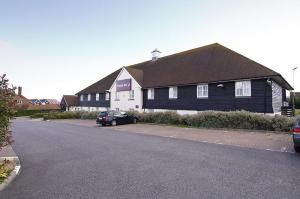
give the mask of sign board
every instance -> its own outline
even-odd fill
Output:
[[[131,79],[124,79],[122,80],[117,80],[116,83],[116,91],[130,91],[131,89]]]

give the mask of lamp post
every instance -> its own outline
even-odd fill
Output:
[[[295,116],[295,90],[294,85],[295,87],[295,81],[294,83],[295,79],[294,78],[295,74],[295,70],[299,67],[295,67],[291,70],[293,70],[293,112]]]

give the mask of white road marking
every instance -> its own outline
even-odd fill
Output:
[[[286,150],[287,152],[286,147],[282,147],[281,150],[282,152],[286,152]]]
[[[286,153],[295,154],[295,152],[284,150],[286,151],[272,149],[264,149],[268,151],[277,152]]]
[[[21,166],[15,166],[15,169],[14,169],[16,173],[16,175],[18,175],[20,170]]]

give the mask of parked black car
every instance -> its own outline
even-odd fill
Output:
[[[96,123],[102,126],[109,125],[114,126],[124,124],[132,124],[137,123],[137,118],[133,116],[131,116],[123,112],[113,111],[102,111],[104,112],[100,112],[96,120]]]
[[[298,118],[295,125],[293,129],[293,139],[295,151],[300,153],[300,118]]]

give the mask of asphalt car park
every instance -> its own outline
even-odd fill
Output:
[[[300,186],[298,169],[300,162],[300,155],[293,153],[283,153],[243,147],[206,143],[190,140],[171,138],[117,130],[123,127],[145,127],[140,124],[120,126],[109,128],[100,128],[96,126],[95,121],[84,121],[91,123],[84,125],[63,121],[44,121],[25,119],[16,119],[12,125],[13,135],[16,141],[13,146],[20,159],[22,166],[22,170],[19,176],[0,194],[0,198],[19,199],[62,198],[66,199],[87,198],[170,198],[178,199],[187,198],[269,198],[299,198],[299,191],[295,188]]]

